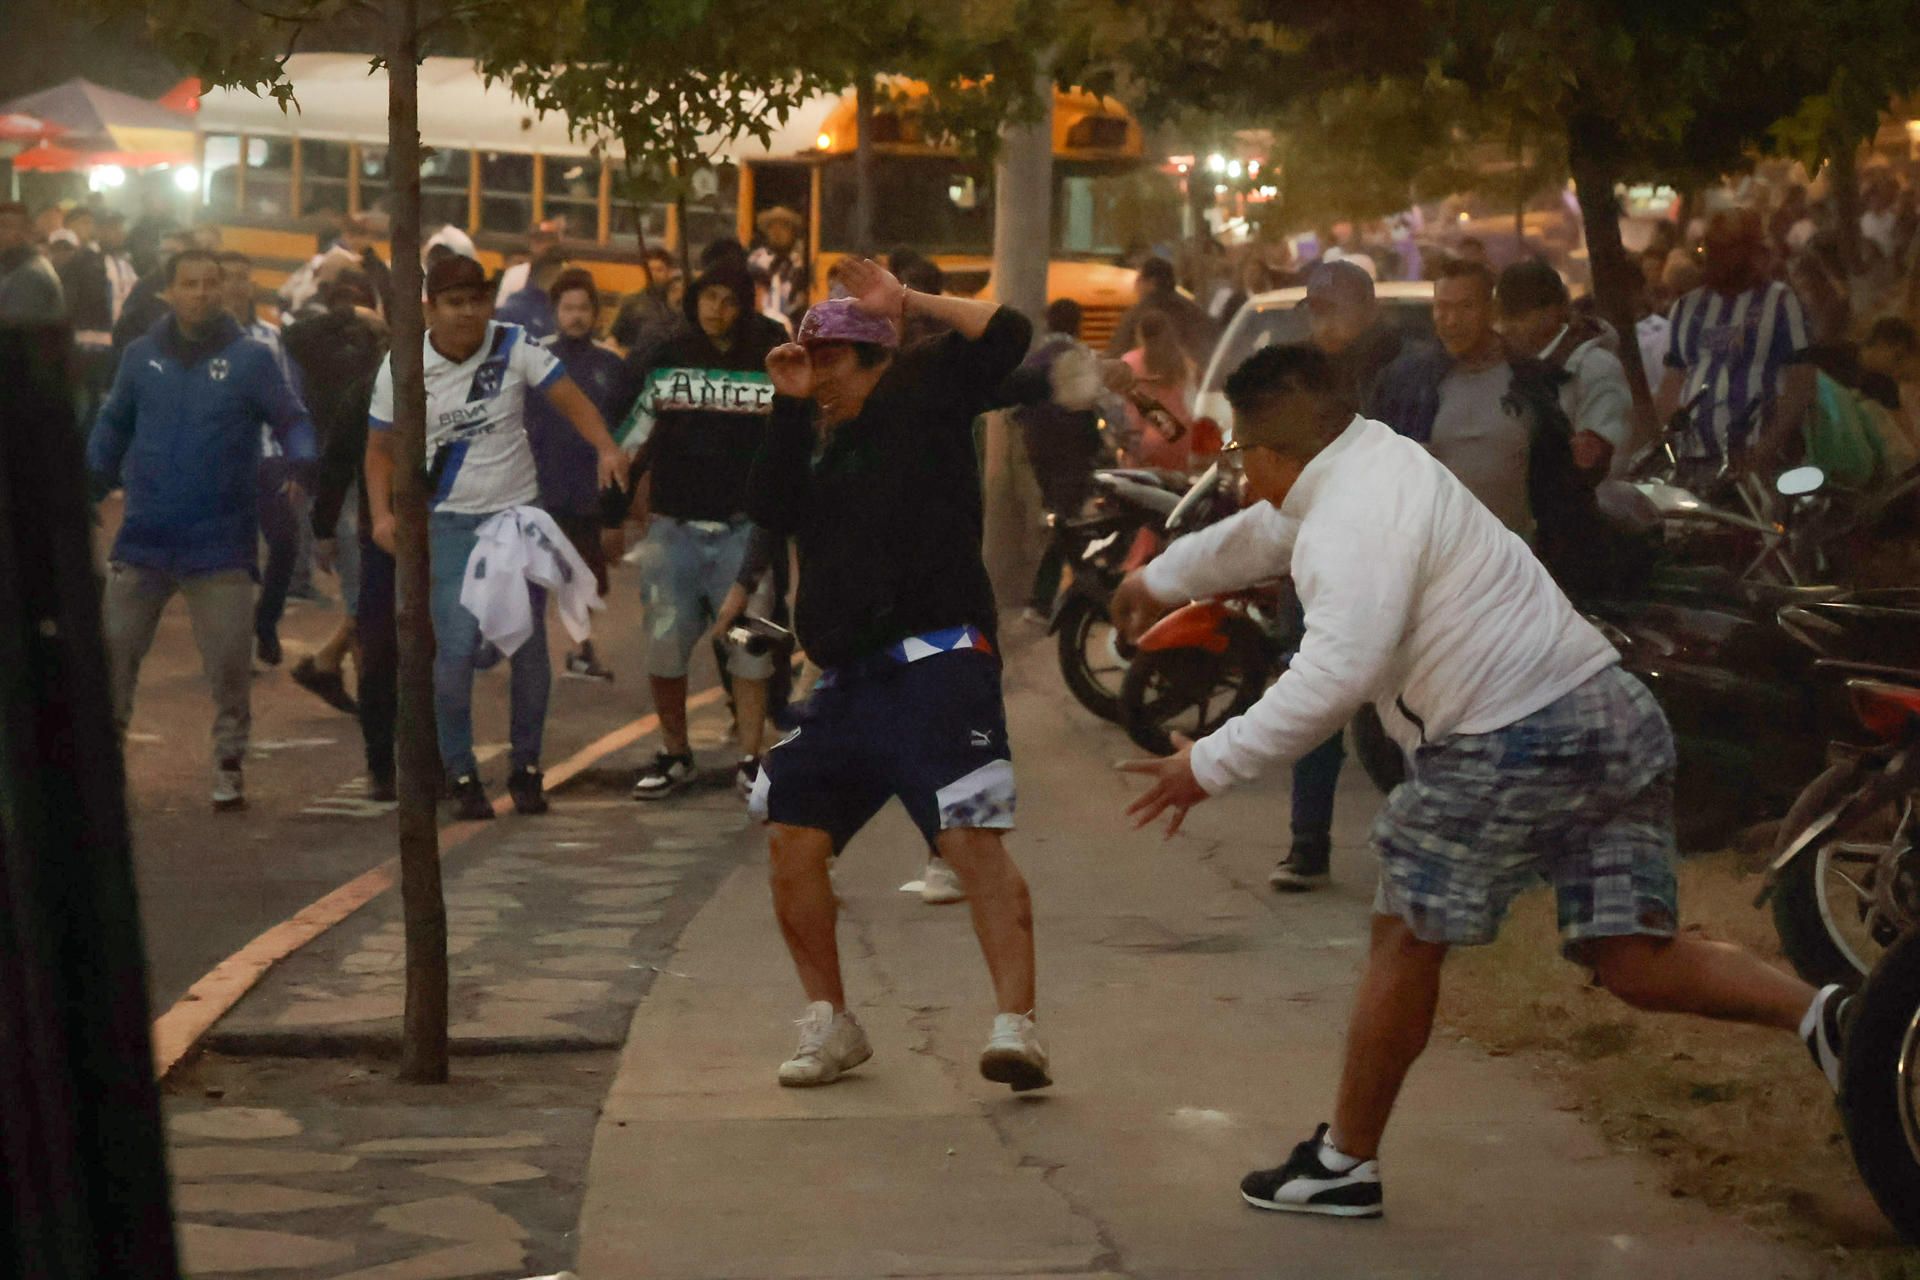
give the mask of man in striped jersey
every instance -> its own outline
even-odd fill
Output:
[[[1724,459],[1760,472],[1782,463],[1813,399],[1815,369],[1805,358],[1810,343],[1802,304],[1787,285],[1767,278],[1764,230],[1757,212],[1740,208],[1715,215],[1705,239],[1704,284],[1678,299],[1671,316],[1671,339],[1656,407],[1661,422],[1669,419],[1685,403],[1692,402],[1690,436],[1681,448],[1684,457],[1718,466]]]

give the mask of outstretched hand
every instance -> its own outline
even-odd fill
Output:
[[[1189,810],[1210,797],[1200,785],[1192,771],[1191,756],[1194,742],[1177,733],[1172,736],[1177,749],[1174,755],[1161,759],[1146,759],[1121,762],[1117,767],[1122,771],[1152,777],[1153,785],[1127,808],[1127,815],[1134,820],[1135,830],[1149,825],[1170,809],[1174,812],[1165,834],[1168,839],[1178,833]]]
[[[898,323],[903,320],[907,290],[893,274],[880,264],[869,259],[855,257],[842,260],[837,269],[839,280],[856,307],[862,311]]]
[[[1168,607],[1155,598],[1147,588],[1143,571],[1137,569],[1128,573],[1109,600],[1108,609],[1110,618],[1123,639],[1129,642],[1137,641],[1146,630],[1168,612]]]
[[[800,398],[810,398],[813,388],[813,371],[811,358],[806,348],[796,343],[787,343],[773,349],[767,357],[766,366],[777,393],[781,395]]]

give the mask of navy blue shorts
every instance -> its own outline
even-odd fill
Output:
[[[799,726],[766,753],[749,807],[762,821],[826,831],[837,854],[891,798],[898,798],[930,844],[944,830],[964,828],[1013,829],[1015,809],[1015,786],[1002,697],[1000,659],[987,652],[958,649],[903,663],[879,658],[854,670],[831,672],[799,711]]]

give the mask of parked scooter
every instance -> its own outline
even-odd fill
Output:
[[[1109,599],[1126,573],[1148,561],[1172,539],[1219,520],[1238,507],[1233,477],[1216,464],[1191,483],[1179,472],[1124,469],[1095,472],[1095,493],[1080,515],[1052,522],[1054,537],[1071,576],[1050,620],[1049,633],[1056,636],[1058,659],[1064,681],[1077,700],[1097,717],[1120,721],[1120,686],[1133,651],[1113,627],[1108,612]]]
[[[1852,1002],[1845,1046],[1839,1105],[1851,1152],[1862,1179],[1884,1214],[1909,1244],[1920,1245],[1920,930],[1910,929],[1885,952]]]
[[[1829,751],[1834,761],[1800,794],[1780,829],[1777,852],[1755,904],[1771,903],[1783,950],[1800,975],[1815,983],[1858,981],[1889,945],[1920,922],[1920,855],[1916,854],[1915,808],[1920,805],[1920,628],[1920,589],[1864,593],[1825,605],[1783,610],[1781,623],[1819,654],[1815,675],[1829,686],[1842,678],[1851,710]]]

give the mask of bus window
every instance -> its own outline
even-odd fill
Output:
[[[641,206],[616,198],[612,204],[610,212],[610,237],[614,243],[634,244],[638,228],[643,228],[645,238],[649,246],[665,244],[669,204],[656,200]]]
[[[479,230],[522,236],[533,221],[533,175],[534,157],[526,154],[482,152],[479,157],[482,194]]]
[[[266,219],[284,219],[292,215],[292,166],[293,144],[291,138],[251,137],[247,138],[244,202],[243,214]]]
[[[696,254],[708,244],[718,240],[736,238],[738,233],[736,218],[739,189],[738,167],[729,163],[702,169],[693,175],[686,207],[685,237]]]
[[[872,157],[874,186],[873,245],[853,244],[857,181],[854,157],[840,154],[827,161],[823,171],[821,246],[825,252],[885,251],[895,245],[909,245],[926,254],[990,254],[993,240],[993,195],[988,169],[952,157],[881,155]]]
[[[240,140],[236,134],[209,134],[204,136],[202,164],[202,198],[210,214],[231,215],[238,212],[236,193]]]
[[[343,142],[319,141],[301,139],[301,208],[304,215],[346,213],[348,208],[348,178],[350,162],[350,145]]]
[[[581,156],[547,157],[540,159],[544,169],[544,220],[560,219],[563,223],[562,236],[568,240],[595,242],[598,237],[598,204],[601,162],[593,157]]]
[[[420,216],[422,228],[430,231],[448,223],[469,230],[468,174],[471,153],[463,150],[437,150],[423,156],[421,163],[421,199]],[[362,211],[391,215],[387,147],[362,143],[360,197]]]
[[[1063,257],[1120,258],[1133,246],[1179,236],[1179,195],[1163,176],[1149,169],[1127,169],[1062,162],[1056,164],[1053,206],[1054,252]]]

